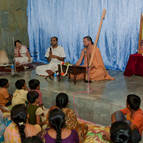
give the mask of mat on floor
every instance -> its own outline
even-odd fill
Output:
[[[79,119],[79,122],[82,123],[86,123],[88,126],[88,132],[85,140],[84,143],[109,143],[109,142],[104,140],[103,137],[103,135],[105,131],[109,131],[109,128],[105,127],[106,126],[97,125],[91,122],[86,121]]]

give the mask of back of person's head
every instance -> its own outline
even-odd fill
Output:
[[[140,108],[141,100],[139,96],[132,94],[131,94],[127,96],[127,104],[131,109],[136,111]]]
[[[35,103],[39,96],[38,92],[34,91],[29,91],[27,95],[27,99],[30,104],[31,104]]]
[[[19,79],[21,80],[17,80],[15,84],[16,88],[20,90],[21,88],[22,90],[25,85],[25,80],[23,79]]]
[[[68,104],[69,102],[68,95],[64,93],[59,93],[56,98],[56,106],[62,109],[63,108],[65,108]]]
[[[125,122],[119,121],[114,123],[113,123],[110,130],[110,136],[112,143],[131,143],[131,131],[130,126]]]
[[[51,110],[49,113],[49,123],[51,127],[52,128],[57,132],[56,143],[61,143],[62,142],[61,135],[62,129],[64,128],[65,124],[65,114],[59,109],[53,109],[55,110]]]
[[[27,113],[26,108],[24,104],[21,104],[14,106],[11,111],[11,120],[17,125],[20,135],[22,143],[23,143],[23,142],[25,138],[25,134],[24,129],[25,131],[25,126],[27,118]]]
[[[23,43],[19,40],[15,40],[17,41],[14,41],[14,45],[15,47],[17,42],[18,43],[22,44]]]
[[[8,80],[4,78],[1,78],[0,81],[0,87],[2,87],[2,88],[7,86],[8,84]]]
[[[34,137],[29,137],[25,139],[23,143],[43,143],[41,138],[37,136],[32,136]]]
[[[40,85],[40,81],[36,79],[33,79],[29,81],[29,88],[32,90],[36,90]]]

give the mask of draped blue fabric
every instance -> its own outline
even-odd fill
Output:
[[[30,45],[30,50],[31,54],[35,61],[42,62],[47,62],[44,56],[46,51],[50,44],[50,36],[57,36],[59,39],[59,44],[63,46],[65,50],[66,54],[66,61],[73,63],[77,61],[80,55],[81,50],[83,49],[83,45],[82,41],[84,36],[89,35],[95,40],[98,30],[103,8],[106,8],[107,12],[106,16],[103,23],[98,43],[106,68],[116,70],[124,70],[125,68],[130,54],[136,53],[138,46],[139,33],[140,25],[140,16],[143,9],[143,0],[28,0],[28,8],[27,12],[28,16],[28,29]]]

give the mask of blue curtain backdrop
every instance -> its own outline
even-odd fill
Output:
[[[63,46],[67,55],[66,60],[74,63],[79,59],[80,53],[83,48],[82,38],[87,35],[89,35],[95,40],[99,25],[102,13],[103,8],[106,8],[107,12],[102,28],[98,45],[100,49],[106,68],[111,69],[124,70],[126,66],[129,56],[137,51],[138,45],[139,32],[140,24],[140,16],[143,9],[143,0],[28,0],[28,11],[27,9],[28,17],[28,29],[30,44],[30,51],[35,61],[46,62],[46,60],[44,56],[46,51],[50,44],[50,37],[55,36],[59,37],[59,44]]]

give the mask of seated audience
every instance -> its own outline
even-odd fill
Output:
[[[135,143],[131,141],[131,129],[128,124],[122,121],[117,121],[119,122],[114,122],[111,127],[110,131],[110,135],[111,141],[113,143]]]
[[[42,105],[43,104],[42,99],[42,94],[40,90],[40,81],[36,79],[33,79],[29,81],[29,86],[30,90],[38,92],[39,96],[39,105]]]
[[[15,56],[15,62],[17,65],[31,63],[32,61],[30,54],[26,46],[22,45],[22,42],[18,40],[16,42],[15,40],[15,44],[14,42],[16,48],[15,48],[14,52]]]
[[[69,102],[68,95],[64,93],[61,93],[57,95],[56,100],[56,106],[60,108],[65,114],[66,126],[69,129],[73,129],[77,131],[80,139],[80,142],[82,143],[84,140],[88,130],[88,126],[85,124],[79,124],[78,119],[77,121],[77,117],[75,113],[72,109],[68,108],[67,106]]]
[[[79,143],[79,138],[77,133],[76,132],[76,131],[68,129],[67,127],[66,129],[65,118],[65,114],[59,109],[54,109],[49,112],[49,119],[50,129],[45,130],[43,133],[42,137],[45,142],[46,143]]]
[[[26,138],[24,141],[24,143],[43,143],[40,137],[36,136],[34,136],[32,137]]]
[[[26,104],[27,100],[27,94],[28,92],[25,80],[23,79],[19,79],[21,80],[17,80],[15,84],[16,88],[16,90],[13,95],[12,102],[12,106],[14,106],[18,104]]]
[[[132,130],[132,137],[135,138],[131,140],[138,140],[137,142],[141,140],[141,138],[143,130],[143,112],[141,108],[140,110],[141,99],[137,95],[131,94],[132,95],[128,95],[127,100],[127,107],[125,109],[121,109],[121,110],[114,113],[113,112],[112,119],[113,124],[116,121],[123,121],[127,122],[130,126]]]
[[[46,120],[47,114],[45,116],[45,109],[43,109],[44,107],[39,106],[39,98],[38,98],[39,96],[38,92],[34,91],[30,91],[29,93],[28,91],[27,98],[29,103],[27,107],[28,117],[29,115],[28,121],[29,123],[35,125],[33,124],[38,124],[42,126],[42,127],[46,124]],[[46,119],[43,119],[44,118]]]
[[[38,116],[36,116],[36,112],[39,107],[38,102],[39,104],[38,100],[39,94],[35,91],[30,91],[29,93],[28,91],[27,97],[28,103],[27,110],[29,118],[28,116],[28,121],[30,124],[34,124],[33,125],[38,123],[39,124],[37,120],[38,120]],[[39,120],[40,122],[40,119]]]
[[[0,78],[0,105],[4,106],[8,106],[6,105],[10,104],[11,100],[11,97],[9,93],[8,94],[9,83],[7,79],[2,78],[1,80]]]
[[[28,137],[36,136],[41,130],[41,127],[38,125],[31,125],[27,123],[27,113],[26,108],[24,104],[20,104],[15,106],[14,106],[11,111],[11,118],[12,122],[6,129],[4,135],[4,142],[7,143],[23,143],[25,138]]]

